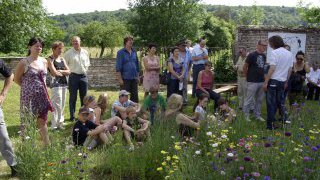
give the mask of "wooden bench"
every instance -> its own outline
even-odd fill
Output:
[[[232,94],[234,94],[235,91],[236,93],[237,87],[236,85],[226,85],[228,86],[223,86],[219,88],[212,90],[215,92],[219,94],[224,93],[225,93],[226,99],[227,100],[229,100]]]

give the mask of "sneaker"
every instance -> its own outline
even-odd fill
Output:
[[[134,151],[134,146],[135,145],[131,144],[129,146],[129,151]]]
[[[17,165],[13,166],[10,166],[11,170],[11,177],[17,177],[18,174],[17,169]]]
[[[256,119],[262,122],[265,122],[265,118],[264,120],[261,116]]]

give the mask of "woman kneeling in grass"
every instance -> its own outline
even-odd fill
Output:
[[[220,98],[218,101],[218,105],[219,109],[218,118],[219,119],[222,121],[228,122],[232,122],[231,123],[235,121],[236,117],[236,112],[230,107],[229,107],[227,102],[224,98]]]
[[[139,143],[143,143],[141,142],[149,137],[150,137],[149,123],[150,122],[139,117],[137,117],[136,109],[133,107],[128,107],[126,110],[126,117],[123,121],[124,138],[129,145],[130,146],[130,150],[134,150],[134,146],[132,142],[132,139],[137,139],[135,140]]]

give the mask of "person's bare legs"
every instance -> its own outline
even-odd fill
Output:
[[[39,131],[41,138],[42,144],[46,146],[47,145],[49,145],[49,141],[48,130],[47,124],[44,119],[40,118],[37,118],[37,123],[39,130]]]
[[[107,134],[105,133],[101,133],[100,132],[99,137],[103,144],[110,144],[111,142],[107,136]]]
[[[200,124],[193,121],[188,116],[181,113],[179,114],[178,114],[176,118],[176,122],[177,124],[181,124],[195,129],[200,127]]]
[[[107,137],[110,142],[114,141],[114,139],[108,130],[106,133],[105,133]]]
[[[130,145],[132,145],[133,144],[131,140],[131,135],[130,131],[126,130],[124,130],[124,135],[126,142]]]

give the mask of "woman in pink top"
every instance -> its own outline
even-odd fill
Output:
[[[205,94],[215,101],[214,109],[217,109],[217,103],[220,97],[221,96],[217,93],[213,91],[213,87],[214,75],[213,71],[211,70],[212,66],[212,63],[209,61],[208,60],[205,64],[205,69],[201,71],[200,72],[198,76],[197,86],[196,89],[196,93],[197,97],[201,97],[199,96],[204,93]]]
[[[156,45],[152,44],[151,43],[148,47],[149,53],[148,51],[148,55],[143,58],[144,65],[145,71],[144,70],[143,86],[145,93],[145,97],[148,95],[151,87],[159,88],[159,74],[160,68],[159,57],[155,54],[156,52]]]

